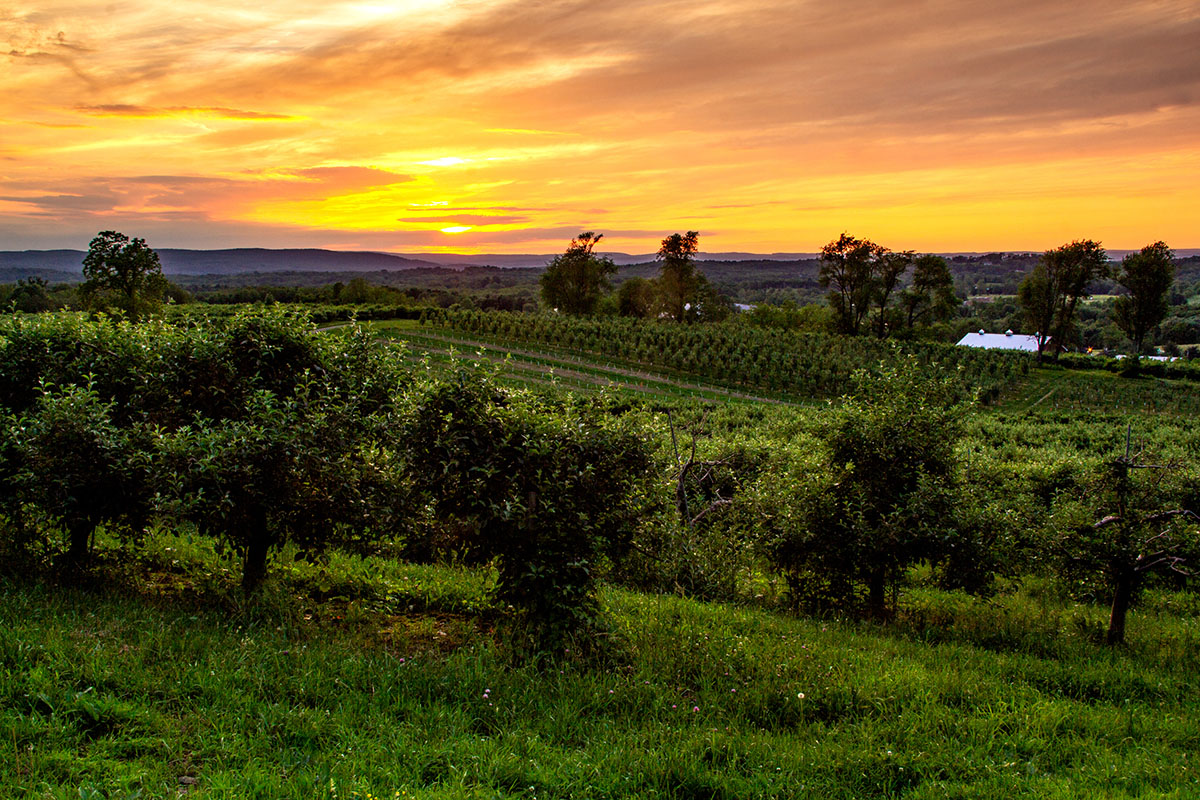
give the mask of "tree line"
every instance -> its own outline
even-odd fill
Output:
[[[895,252],[870,240],[844,233],[821,249],[818,284],[827,291],[828,318],[808,316],[817,327],[852,336],[868,333],[883,339],[952,319],[963,307],[948,262],[938,255]],[[1100,243],[1083,239],[1044,252],[1021,282],[1017,295],[1025,324],[1038,341],[1039,363],[1047,350],[1056,354],[1072,334],[1080,301],[1090,296],[1090,288],[1098,279],[1111,278],[1125,291],[1113,301],[1112,319],[1130,340],[1135,354],[1143,353],[1148,335],[1167,317],[1168,298],[1175,276],[1174,254],[1164,242],[1157,242],[1126,256],[1115,270]],[[726,318],[730,307],[694,264],[698,248],[697,231],[665,237],[656,256],[661,268],[657,279],[633,278],[622,283],[615,297],[617,312],[625,316],[654,317],[678,321],[712,321]],[[588,231],[573,239],[565,253],[552,259],[540,279],[543,304],[567,315],[587,316],[596,314],[618,269],[611,259],[594,252],[603,235]],[[764,311],[761,318],[786,325],[799,320],[789,316],[777,318]]]
[[[675,233],[662,240],[656,259],[661,268],[656,279],[632,278],[623,282],[615,298],[617,312],[623,316],[666,319],[677,322],[719,321],[728,317],[732,309],[731,303],[717,291],[697,267],[696,258],[699,251],[699,232],[689,231],[684,234]],[[611,279],[618,270],[612,259],[593,252],[603,235],[588,231],[582,233],[571,241],[565,252],[550,261],[539,281],[543,303],[550,308],[568,315],[581,316],[594,315],[605,298],[612,290]]]
[[[932,331],[964,312],[947,260],[935,255],[893,250],[845,232],[822,248],[816,282],[827,292],[824,310],[764,307],[750,316],[761,324],[886,338]],[[1167,316],[1176,272],[1174,254],[1161,240],[1127,256],[1114,268],[1099,242],[1080,240],[1044,252],[1026,273],[1017,291],[1021,327],[1036,336],[1039,355],[1057,354],[1075,337],[1079,308],[1097,281],[1111,279],[1123,292],[1113,299],[1110,316],[1138,354],[1145,351],[1148,338]],[[550,261],[538,279],[543,306],[571,316],[592,316],[600,312],[681,322],[719,321],[728,318],[734,306],[698,268],[699,234],[695,231],[664,237],[656,256],[660,274],[655,278],[628,278],[613,292],[612,281],[618,270],[611,259],[595,251],[604,235],[588,231],[572,239],[565,252]],[[133,320],[160,308],[164,301],[184,301],[191,298],[164,278],[157,254],[141,239],[103,230],[91,241],[83,262],[84,283],[79,287],[78,302],[86,308],[115,310]],[[520,294],[473,297],[422,289],[373,286],[360,276],[323,287],[248,287],[207,293],[207,302],[227,303],[272,301],[385,306],[400,309],[432,304],[445,308],[455,303],[498,310],[529,310]],[[46,311],[62,307],[61,290],[32,277],[7,290],[7,304],[23,311]]]

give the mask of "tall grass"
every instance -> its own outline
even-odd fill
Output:
[[[605,590],[608,633],[591,655],[514,666],[492,634],[486,572],[409,566],[337,557],[324,566],[278,569],[258,604],[238,609],[189,598],[200,574],[211,573],[210,595],[238,592],[215,554],[189,550],[186,541],[164,539],[141,565],[109,559],[104,567],[147,576],[146,586],[100,591],[4,581],[0,591],[0,797],[151,797],[266,798],[431,797],[646,798],[863,797],[1190,797],[1199,794],[1194,754],[1200,741],[1200,691],[1193,682],[1200,649],[1195,597],[1161,592],[1149,597],[1125,649],[1107,649],[1093,642],[1100,609],[1070,604],[1036,581],[988,602],[919,587],[905,593],[897,620],[887,625],[792,617],[767,610]],[[169,565],[174,583],[158,576]]]

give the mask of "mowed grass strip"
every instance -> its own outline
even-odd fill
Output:
[[[889,626],[796,618],[780,612],[605,590],[609,631],[598,657],[513,665],[493,629],[498,613],[485,600],[489,572],[408,566],[389,561],[336,557],[321,567],[279,565],[261,600],[246,608],[211,600],[236,595],[235,577],[222,578],[220,561],[175,542],[123,573],[158,575],[153,588],[97,591],[0,582],[0,797],[174,797],[245,798],[449,797],[846,798],[879,797],[1193,797],[1198,795],[1196,754],[1200,749],[1200,692],[1193,682],[1200,646],[1195,604],[1185,595],[1156,595],[1132,623],[1130,646],[1112,651],[1093,642],[1103,610],[1059,603],[1042,594],[1015,594],[987,602],[930,590],[912,590]],[[204,576],[213,584],[208,600],[195,600],[189,590]]]

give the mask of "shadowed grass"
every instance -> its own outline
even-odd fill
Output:
[[[145,564],[127,566],[125,589],[103,591],[0,583],[0,797],[152,797],[267,798],[392,797],[589,797],[708,798],[801,797],[1196,797],[1195,754],[1200,744],[1196,603],[1184,595],[1155,594],[1132,626],[1130,646],[1114,651],[1092,644],[1090,627],[1100,611],[1027,591],[985,602],[920,588],[907,594],[892,626],[797,618],[751,608],[605,590],[610,636],[597,656],[512,667],[488,624],[487,572],[409,566],[336,556],[323,566],[280,566],[260,600],[247,608],[187,598],[197,574],[212,573],[209,600],[237,587],[215,554],[175,536],[151,544]],[[166,563],[176,581],[150,580],[137,592],[131,578],[147,565]]]

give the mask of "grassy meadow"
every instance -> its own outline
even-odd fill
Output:
[[[1193,679],[1200,660],[1200,605],[1193,595],[1154,593],[1136,613],[1128,646],[1116,650],[1099,645],[1103,610],[1066,602],[1041,581],[1015,585],[989,602],[942,592],[913,582],[894,621],[886,625],[793,616],[745,604],[734,606],[608,589],[603,594],[607,635],[591,655],[515,664],[494,632],[495,611],[486,604],[487,571],[408,566],[336,555],[322,568],[280,561],[259,601],[242,604],[229,563],[188,539],[161,534],[135,559],[113,546],[100,558],[108,590],[3,584],[0,593],[0,715],[7,740],[0,749],[0,796],[49,798],[204,797],[208,798],[525,797],[532,798],[1195,797],[1200,736],[1200,692]]]
[[[777,578],[748,565],[731,602],[707,602],[667,591],[641,593],[604,584],[599,629],[558,654],[531,660],[511,649],[490,566],[412,564],[384,551],[368,557],[337,552],[310,564],[292,544],[272,553],[267,581],[250,601],[241,593],[239,559],[186,529],[154,529],[143,541],[98,534],[93,566],[81,574],[41,564],[0,576],[0,798],[342,798],[912,798],[1200,798],[1200,598],[1166,581],[1150,586],[1132,611],[1126,644],[1106,647],[1103,598],[1067,591],[1036,558],[998,577],[989,596],[940,589],[925,564],[909,570],[887,621],[794,613]],[[1062,465],[1117,455],[1126,444],[1195,464],[1200,456],[1200,391],[1190,382],[1051,368],[1019,371],[1007,363],[994,377],[1001,389],[969,419],[958,454],[983,501],[1005,510],[1018,488],[1024,499],[1015,526],[1040,524],[1038,494],[1059,491]],[[801,467],[828,400],[522,340],[515,343],[410,321],[371,323],[380,337],[405,344],[409,366],[437,373],[470,359],[497,370],[499,382],[539,392],[609,393],[646,416],[665,451],[667,409],[703,420],[702,458],[727,445],[758,453],[793,447]]]

